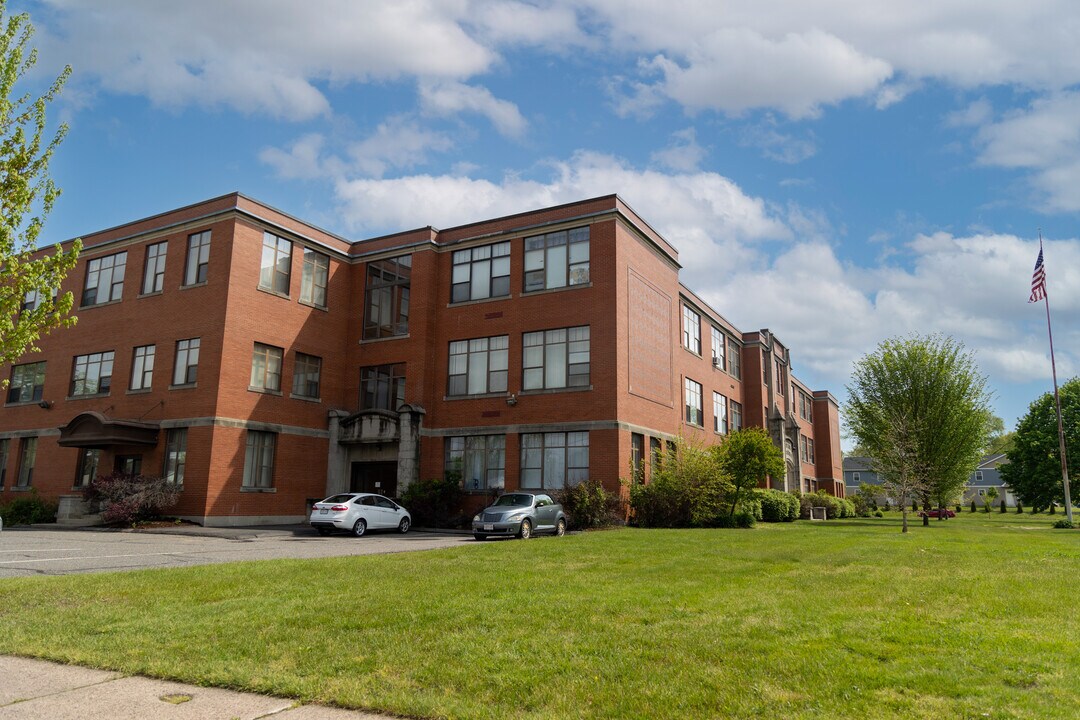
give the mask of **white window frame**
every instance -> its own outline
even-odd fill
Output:
[[[192,286],[207,282],[209,257],[211,242],[211,231],[207,230],[189,235],[188,239],[187,252],[185,267],[184,286]]]
[[[682,326],[683,346],[687,349],[696,354],[701,356],[701,316],[688,305],[683,303],[683,317]]]
[[[713,391],[713,398],[714,422],[714,432],[721,434],[728,434],[729,429],[727,397],[720,393]]]
[[[300,302],[309,304],[322,309],[327,308],[327,294],[330,258],[326,254],[304,247],[303,255],[302,278],[300,296]]]
[[[86,277],[80,304],[81,307],[90,307],[121,300],[122,296],[126,265],[127,251],[91,259],[87,263]],[[88,295],[92,289],[94,297],[88,303]],[[105,290],[104,295],[99,291]]]
[[[703,398],[702,400],[703,389],[702,385],[688,377],[684,377],[684,386],[685,412],[684,418],[686,423],[700,427],[703,427]]]
[[[133,350],[132,372],[129,389],[135,391],[151,389],[156,352],[156,345],[136,346]]]
[[[262,254],[260,264],[259,289],[285,296],[289,295],[291,283],[292,241],[265,231],[262,249]]]
[[[146,249],[142,290],[142,295],[160,293],[163,289],[168,243],[166,241],[148,245]]]
[[[281,378],[284,353],[283,348],[256,342],[253,349],[249,385],[249,389],[265,392],[281,392]]]

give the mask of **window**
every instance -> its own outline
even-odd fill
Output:
[[[74,486],[75,488],[83,488],[88,486],[92,480],[96,478],[102,450],[94,448],[85,448],[80,449]]]
[[[683,305],[683,325],[682,329],[683,343],[685,348],[699,355],[701,354],[701,345],[700,316],[688,306]]]
[[[120,300],[122,294],[127,252],[121,252],[116,254],[90,260],[87,265],[87,273],[82,298],[81,305],[85,307]]]
[[[188,242],[187,257],[185,269],[184,285],[189,286],[207,282],[211,234],[209,230],[188,236]],[[264,261],[266,252],[264,239]]]
[[[981,496],[985,495],[986,490],[982,488],[981,488],[979,489],[978,490],[978,495]]]
[[[243,487],[250,488],[268,489],[273,487],[273,468],[276,433],[248,430],[247,435],[243,481]]]
[[[249,385],[251,389],[276,392],[281,390],[281,374],[283,350],[280,348],[259,343],[255,343],[253,352]]]
[[[505,392],[507,388],[508,362],[508,336],[493,337],[451,342],[449,348],[449,370],[448,395],[453,396]]]
[[[114,356],[113,351],[108,351],[75,357],[70,394],[73,397],[80,396],[109,394],[111,386],[111,378]]]
[[[702,390],[702,385],[689,378],[684,378],[685,402],[685,420],[687,423],[699,426],[703,426]]]
[[[727,399],[723,394],[713,392],[714,427],[714,431],[721,434],[728,434],[728,414]]]
[[[812,422],[813,418],[812,411],[812,398],[800,389],[798,390],[799,410],[800,417],[809,422]]]
[[[404,363],[367,367],[361,369],[361,410],[380,409],[395,411],[404,404],[405,386],[405,371],[406,367]]]
[[[807,443],[807,438],[804,436],[800,436],[799,439],[800,450],[800,454],[802,462],[809,462],[809,459]]]
[[[7,398],[7,403],[36,402],[42,400],[46,363],[42,361],[34,363],[13,366]]]
[[[589,432],[570,432],[568,433],[522,434],[521,469],[521,489],[557,489],[578,484],[589,478]]]
[[[453,252],[452,289],[451,302],[457,302],[495,297],[509,296],[510,254],[510,242],[503,242]]]
[[[976,471],[975,476],[976,482],[982,482],[983,480],[983,472],[981,471]]]
[[[2,489],[5,485],[9,451],[9,439],[0,439],[0,489]]]
[[[781,396],[786,399],[787,387],[783,367],[778,360],[775,363],[776,387]]]
[[[523,389],[527,390],[572,387],[588,387],[590,380],[590,329],[587,325],[571,328],[525,333],[523,337]]]
[[[590,282],[589,265],[589,253],[590,231],[588,226],[564,231],[560,231],[526,238],[524,263],[525,275],[525,292],[584,284]]]
[[[631,440],[632,482],[641,484],[644,480],[644,435],[637,433],[631,433]]]
[[[728,339],[728,364],[729,362],[728,371],[737,379],[741,379],[741,350],[739,345],[732,340]]]
[[[130,390],[146,390],[151,388],[156,349],[155,345],[134,347],[134,352]]]
[[[259,285],[258,288],[288,296],[290,288],[292,243],[288,240],[269,233],[264,233]]]
[[[329,268],[329,256],[304,247],[303,258],[302,279],[300,301],[323,309],[327,306],[327,291]]]
[[[163,476],[168,483],[180,486],[184,484],[184,478],[186,462],[186,448],[187,428],[175,428],[167,430],[165,457]]]
[[[411,270],[411,256],[407,255],[393,258],[368,262],[365,294],[365,314],[363,338],[369,339],[404,335],[408,333],[408,324]]]
[[[177,342],[173,381],[173,385],[185,385],[194,384],[197,380],[197,371],[199,358],[200,338],[182,340]]]
[[[815,463],[814,440],[807,438],[808,457],[810,463]]]
[[[662,454],[663,453],[661,440],[656,437],[650,437],[649,442],[649,452],[650,464],[653,473],[662,464]]]
[[[162,291],[164,278],[167,246],[166,242],[147,245],[145,257],[144,277],[142,288],[142,294],[158,293]]]
[[[26,488],[30,486],[32,481],[34,466],[36,459],[37,437],[25,437],[20,442],[20,458],[17,478],[15,487],[20,488]]]
[[[44,293],[37,289],[33,289],[26,292],[20,310],[24,312],[29,312],[35,310],[39,305],[43,298]],[[58,292],[58,288],[51,288],[51,297],[55,300]]]
[[[852,483],[855,484],[859,484],[861,481],[861,477],[860,472],[853,472],[852,475]]]
[[[730,401],[729,406],[729,410],[732,432],[739,432],[742,428],[742,405],[734,401]]]
[[[466,491],[503,489],[505,472],[505,435],[500,435],[449,437],[446,441],[446,472],[460,471],[463,483],[463,487]]]
[[[292,393],[296,396],[316,399],[320,397],[321,358],[319,357],[298,352],[295,356],[293,387]]]
[[[711,340],[712,362],[714,367],[725,370],[727,369],[725,351],[726,339],[722,332],[713,326]]]
[[[114,459],[114,468],[116,472],[129,475],[141,475],[142,455],[116,455]]]

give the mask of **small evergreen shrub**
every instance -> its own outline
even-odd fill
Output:
[[[977,506],[976,502],[973,498],[971,501],[970,508],[970,512],[972,513],[976,513],[977,511]]]
[[[567,516],[570,527],[574,529],[588,529],[614,526],[621,522],[625,515],[624,503],[617,494],[606,490],[598,479],[591,479],[573,486],[564,488],[555,493],[556,502],[561,504]]]
[[[958,515],[962,512],[962,508],[961,504],[957,503],[955,507],[955,511]]]
[[[1005,514],[1007,511],[1006,501],[1003,498],[1000,504],[1000,510],[999,510],[1001,514]]]
[[[167,482],[165,478],[115,472],[109,475],[99,475],[88,484],[83,493],[85,500],[100,507],[103,521],[109,524],[125,524],[129,525],[160,516],[162,512],[175,506],[180,496],[180,490],[175,484]]]
[[[51,523],[56,521],[57,503],[41,499],[35,489],[31,488],[28,496],[16,498],[6,505],[0,505],[0,515],[5,526],[26,525],[44,523]]]
[[[873,513],[874,517],[881,518],[885,516],[881,510],[877,510]]]
[[[1022,503],[1018,498],[1016,506],[1016,513],[1019,514],[1023,514],[1024,510],[1023,509]]]
[[[1057,529],[1073,529],[1077,526],[1075,523],[1070,521],[1067,519],[1062,519],[1053,523],[1053,527]]]
[[[460,525],[462,509],[465,493],[461,486],[460,473],[450,471],[443,477],[417,481],[407,487],[399,499],[402,506],[409,511],[414,525],[420,527],[448,527]]]
[[[800,498],[793,494],[774,489],[763,489],[756,492],[761,508],[761,519],[765,522],[790,522],[798,519],[800,512]]]

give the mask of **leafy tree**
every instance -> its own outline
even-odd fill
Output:
[[[719,447],[718,465],[723,475],[732,486],[730,515],[733,517],[743,492],[748,491],[764,482],[768,476],[783,478],[785,471],[783,455],[780,449],[775,446],[767,432],[760,428],[746,428],[729,435]]]
[[[57,96],[70,73],[70,67],[66,68],[45,93],[35,98],[30,92],[13,98],[16,83],[36,64],[36,50],[28,46],[34,29],[26,13],[5,16],[6,3],[0,0],[0,126],[0,363],[9,363],[34,350],[36,341],[55,328],[73,324],[76,319],[68,316],[74,301],[71,292],[54,296],[66,274],[75,264],[82,244],[76,241],[66,253],[59,245],[51,256],[32,257],[45,220],[60,193],[48,174],[48,162],[68,129],[62,124],[49,142],[45,137],[47,104]],[[33,307],[22,308],[27,295],[37,298]]]
[[[1017,424],[1014,447],[1007,452],[1009,462],[999,467],[1003,480],[1024,503],[1034,507],[1048,507],[1053,502],[1064,502],[1057,420],[1053,393],[1046,393],[1032,402],[1027,413]],[[1075,476],[1076,460],[1080,455],[1080,378],[1072,378],[1059,387],[1059,391],[1070,478]]]
[[[1006,432],[1003,419],[991,413],[988,417],[987,424],[988,439],[985,454],[993,455],[1006,453],[1013,445],[1015,434],[1014,432]]]
[[[680,437],[662,453],[658,453],[658,461],[654,467],[649,484],[630,483],[630,501],[636,523],[643,527],[698,527],[714,525],[721,512],[724,500],[730,492],[730,485],[718,466],[720,446],[705,446]]]
[[[988,488],[984,497],[985,512],[989,513],[994,502],[998,497],[998,492],[995,487]]]
[[[884,488],[905,507],[914,493],[943,507],[958,495],[986,446],[989,411],[985,377],[979,373],[972,356],[956,340],[942,335],[887,340],[857,363],[848,390],[849,400],[844,410],[850,432],[885,479]]]

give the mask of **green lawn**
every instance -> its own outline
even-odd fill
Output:
[[[1051,529],[1048,515],[966,514],[900,535],[898,513],[879,519],[760,526],[754,530],[625,530],[385,556],[232,564],[178,569],[0,581],[0,651],[210,685],[224,686],[427,718],[896,718],[1080,718],[1080,635],[1075,631],[1080,601],[1080,532]]]

